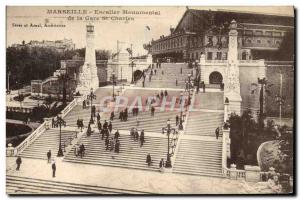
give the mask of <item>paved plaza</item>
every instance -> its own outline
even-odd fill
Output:
[[[55,179],[52,176],[51,166],[46,160],[36,159],[24,159],[19,172],[15,170],[15,158],[7,158],[7,175],[11,175],[29,178],[41,179],[50,181],[65,182],[82,184],[114,188],[119,188],[144,192],[148,192],[154,194],[247,194],[272,193],[265,183],[258,183],[254,184],[240,180],[233,180],[222,178],[216,178],[197,176],[172,174],[170,173],[153,172],[140,170],[134,170],[119,168],[80,164],[75,164],[56,159],[57,171]]]

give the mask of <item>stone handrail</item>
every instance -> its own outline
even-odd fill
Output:
[[[222,139],[222,170],[223,176],[228,177],[230,177],[230,172],[228,168],[227,167],[227,142],[226,140],[227,136],[226,134],[228,133],[224,133],[223,128],[222,130],[223,134]]]
[[[206,63],[227,63],[227,60],[205,60]]]
[[[62,117],[63,119],[77,104],[77,100],[75,97],[71,103],[70,103],[61,111]]]
[[[14,156],[17,156],[18,155],[27,147],[37,138],[46,130],[46,122],[43,123],[32,133],[20,144],[15,148],[14,152]]]

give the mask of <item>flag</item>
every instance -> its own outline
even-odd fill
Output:
[[[150,30],[150,28],[147,24],[146,28],[149,30]]]
[[[125,49],[128,51],[131,56],[132,54],[132,50],[129,48]]]

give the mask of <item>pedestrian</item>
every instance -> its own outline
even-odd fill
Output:
[[[148,164],[148,168],[150,165],[151,167],[152,161],[150,153],[148,153],[146,159],[146,163]]]
[[[160,172],[163,172],[164,171],[165,163],[163,158],[162,158],[159,164],[159,168]]]
[[[176,82],[176,86],[178,86],[178,80],[176,78],[175,84]]]
[[[136,120],[136,124],[138,128],[140,122],[139,120],[139,117],[137,115]]]
[[[103,140],[104,139],[105,131],[103,128],[100,132],[101,136],[102,134],[101,140]]]
[[[100,121],[100,119],[97,123],[97,125],[99,132],[102,130],[102,125]]]
[[[97,118],[98,123],[99,122],[101,118],[99,113],[98,111]]]
[[[120,145],[120,141],[118,140],[116,140],[115,147],[115,152],[118,153],[119,153]]]
[[[116,140],[118,140],[120,136],[118,129],[115,133],[114,138]]]
[[[151,79],[152,75],[150,75],[149,78],[149,82],[151,82]]]
[[[80,151],[78,142],[75,146],[74,153],[76,157],[79,155],[79,151]]]
[[[106,120],[105,121],[103,125],[103,129],[106,130],[108,128],[108,124]]]
[[[47,153],[48,164],[49,163],[51,163],[51,151],[50,149]]]
[[[17,167],[16,170],[19,171],[20,170],[20,166],[22,162],[22,160],[20,156],[18,156],[16,160]]]
[[[52,118],[52,128],[55,128],[55,120],[56,119]]]
[[[114,141],[112,137],[110,140],[110,144],[109,142],[110,146],[110,150],[111,152],[114,148]]]
[[[215,131],[216,137],[217,141],[218,140],[219,134],[219,127],[217,127]]]
[[[167,98],[168,94],[167,90],[165,90],[164,94]]]
[[[164,74],[164,70],[163,69],[161,73],[162,73],[163,76]]]
[[[83,100],[83,104],[81,105],[83,105],[83,109],[87,108],[86,107],[86,100]]]
[[[221,91],[224,91],[224,83],[221,83]]]
[[[128,108],[126,107],[124,111],[124,121],[127,121],[128,117]]]
[[[140,136],[140,147],[142,147],[145,141],[144,132],[144,130],[142,130]]]
[[[123,111],[120,111],[119,116],[120,121],[123,121]]]
[[[181,66],[180,73],[181,75],[182,73],[182,68]]]
[[[110,116],[110,120],[113,121],[114,119],[114,112],[112,111]]]
[[[80,154],[81,158],[84,157],[85,153],[85,148],[84,144],[81,144],[80,147]]]
[[[96,117],[96,108],[93,104],[92,109],[92,113],[93,117]]]
[[[106,152],[109,148],[109,140],[107,136],[105,140]]]
[[[112,131],[112,125],[111,121],[110,121],[108,126],[110,134]]]
[[[156,76],[156,72],[157,72],[155,68],[154,73]]]
[[[52,166],[52,177],[55,177],[56,170],[56,166],[55,161],[53,161]]]
[[[179,117],[180,116],[176,115],[176,127],[178,125],[179,121]]]
[[[84,128],[83,119],[80,120],[80,123],[81,133],[82,131],[83,126]]]
[[[145,85],[145,81],[142,81],[142,86],[144,89]]]
[[[185,81],[185,91],[188,91],[188,83],[189,82]]]
[[[136,128],[134,135],[134,141],[138,141],[139,137],[139,134],[137,129]]]
[[[155,109],[153,105],[151,108],[151,116],[154,116]]]
[[[134,133],[134,128],[131,128],[130,133],[130,138],[133,139],[134,139],[134,135],[135,131]]]
[[[164,95],[164,92],[162,90],[160,94],[161,95],[161,99],[163,99]]]
[[[204,82],[203,83],[203,93],[205,93],[205,90],[206,86]]]

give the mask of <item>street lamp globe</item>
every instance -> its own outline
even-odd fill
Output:
[[[188,73],[188,77],[190,78],[191,77],[191,73]]]
[[[167,121],[167,125],[170,125],[171,123],[169,118]]]

